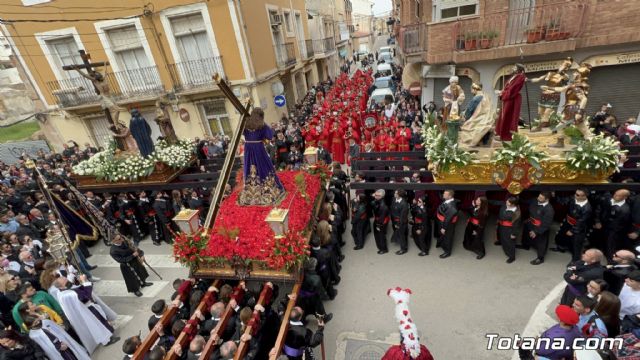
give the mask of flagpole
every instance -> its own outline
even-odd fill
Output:
[[[44,178],[40,171],[35,166],[34,169],[37,174],[36,181],[40,189],[50,205],[50,207],[53,211],[59,223],[59,227],[63,236],[65,240],[65,243],[70,253],[72,261],[76,267],[76,269],[79,273],[83,274],[74,250],[72,247],[72,243],[68,231],[60,213],[56,205]],[[67,263],[66,258],[64,263]]]

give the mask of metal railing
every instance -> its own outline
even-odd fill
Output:
[[[222,60],[222,56],[215,56],[213,57],[200,59],[181,62],[169,65],[169,69],[177,81],[176,87],[178,91],[202,87],[212,87],[216,84],[213,80],[213,75],[217,73],[224,78],[224,73]]]
[[[305,47],[304,46],[305,52],[305,58],[308,59],[314,56],[314,50],[313,41],[310,39],[304,41]]]
[[[312,39],[313,45],[313,50],[315,54],[322,54],[325,52],[324,45],[324,40],[322,39],[314,39],[313,41]]]
[[[536,43],[542,41],[555,41],[578,37],[584,29],[584,18],[586,7],[583,3],[567,3],[515,8],[482,16],[478,18],[458,20],[454,28],[454,50],[472,50],[529,43]]]
[[[399,31],[401,35],[398,37],[400,44],[399,44],[401,49],[404,54],[413,54],[418,53],[423,51],[426,47],[422,40],[426,38],[423,34],[426,30],[426,27],[424,23],[419,24],[414,24],[401,27]]]
[[[280,44],[275,45],[274,48],[276,56],[276,60],[277,66],[281,68],[295,64],[296,60],[294,43],[290,43]]]
[[[323,38],[324,51],[326,52],[330,52],[335,50],[335,41],[333,37],[328,37],[324,39]]]
[[[127,99],[134,100],[141,97],[155,96],[164,92],[164,88],[157,69],[155,66],[114,72],[108,72],[105,76],[105,80],[109,84],[110,92],[110,96],[113,100],[118,101]],[[56,98],[57,103],[62,107],[70,107],[86,105],[97,103],[101,100],[100,96],[96,94],[93,84],[87,79],[77,74],[69,73],[75,76],[64,80],[51,81],[47,82],[47,87],[52,95]]]

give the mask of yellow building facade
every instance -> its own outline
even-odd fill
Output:
[[[236,96],[264,109],[267,122],[276,122],[295,105],[319,79],[314,48],[309,32],[304,0],[212,0],[204,2],[191,0],[152,0],[141,6],[125,0],[113,0],[106,3],[90,3],[79,0],[7,0],[0,3],[0,11],[7,22],[0,27],[27,71],[29,78],[49,110],[47,129],[57,132],[58,138],[97,145],[105,145],[109,124],[91,82],[76,71],[64,71],[62,66],[83,63],[78,50],[85,50],[90,56],[90,62],[109,62],[109,66],[96,69],[103,74],[110,87],[113,99],[122,109],[118,119],[126,124],[130,119],[129,110],[137,108],[151,125],[153,138],[161,134],[155,122],[156,100],[162,97],[168,104],[167,109],[178,137],[186,138],[203,137],[218,134],[231,136],[240,116],[211,79],[216,72],[227,80]],[[286,106],[275,106],[274,97],[284,94]]]

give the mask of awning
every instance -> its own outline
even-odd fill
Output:
[[[402,84],[404,88],[409,89],[413,83],[418,82],[416,83],[420,84],[421,70],[421,63],[411,63],[407,64],[403,70],[402,77]]]

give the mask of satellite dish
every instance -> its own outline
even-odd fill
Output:
[[[284,90],[284,87],[281,81],[280,82],[279,80],[271,84],[272,91],[274,96],[277,96],[283,94]]]

